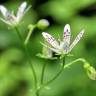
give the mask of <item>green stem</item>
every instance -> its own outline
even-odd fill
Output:
[[[69,63],[64,66],[64,70],[65,68],[69,68],[69,66],[73,65],[75,63],[80,61],[84,63],[82,64],[88,63],[85,59],[81,58],[79,58]]]
[[[36,96],[39,96],[39,91],[36,90]]]
[[[32,25],[30,29],[29,27],[29,31],[27,36],[24,42],[24,45],[27,45],[32,34],[32,33],[36,26],[34,25],[33,27]]]
[[[64,68],[63,68],[65,64],[65,57],[63,57],[62,62],[62,66],[60,70],[57,74],[57,75],[54,76],[53,79],[52,79],[45,84],[46,85],[50,84],[52,82],[59,77],[59,76],[63,71]]]
[[[23,46],[23,39],[17,27],[14,27],[18,36],[20,41],[22,44]]]
[[[35,89],[37,89],[37,79],[35,70],[32,63],[31,58],[29,54],[29,52],[27,46],[25,46],[25,50],[27,57],[28,59],[29,57],[29,61],[28,61],[32,70],[33,74],[34,80]]]
[[[41,86],[43,84],[44,76],[45,69],[47,64],[46,63],[45,61],[42,68],[41,79]]]
[[[51,80],[44,84],[44,86],[48,85],[54,81],[56,79],[57,79],[62,72],[63,71],[62,68],[60,70]]]
[[[31,61],[31,58],[29,54],[27,46],[24,45],[23,40],[24,42],[23,38],[20,33],[17,27],[15,27],[16,32],[19,37],[20,40],[22,45],[23,46],[28,59],[28,61],[31,67],[34,79],[35,89],[37,88],[37,81],[36,74],[35,70]]]
[[[43,88],[51,83],[58,78],[63,71],[65,63],[65,56],[62,60],[62,64],[63,62],[62,66],[63,65],[58,73],[50,80],[46,83],[41,86],[38,90],[39,91]]]
[[[85,60],[86,59],[80,58],[75,60],[65,65],[65,58],[64,56],[63,61],[62,68],[61,69],[57,74],[57,75],[52,78],[54,79],[52,79],[46,83],[41,86],[38,90],[39,91],[46,86],[51,83],[56,79],[57,79],[60,74],[62,73],[63,69],[68,68],[69,68],[69,66],[73,65],[75,63],[80,61],[84,63],[83,64],[89,63]]]

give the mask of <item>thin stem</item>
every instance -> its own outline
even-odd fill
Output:
[[[32,63],[31,58],[29,54],[29,52],[27,46],[25,46],[25,51],[28,59],[29,57],[29,60],[28,61],[32,70],[34,79],[35,89],[37,89],[37,79],[35,70]]]
[[[39,96],[39,91],[36,90],[36,96]]]
[[[58,78],[63,71],[65,63],[65,56],[62,60],[62,65],[63,65],[58,73],[50,80],[46,83],[41,86],[38,90],[39,91],[43,88],[51,83]]]
[[[63,71],[62,68],[60,70],[51,80],[44,84],[44,86],[45,86],[51,83],[56,79],[57,79],[62,72]]]
[[[33,31],[36,26],[31,26],[31,28],[29,28],[29,31],[27,36],[24,42],[24,45],[27,45],[31,36]]]
[[[21,43],[23,46],[23,39],[17,27],[14,27],[18,36]]]
[[[62,60],[62,65],[63,63],[62,68],[63,68],[65,64],[65,61],[66,55],[65,55]]]
[[[59,76],[63,71],[64,68],[63,68],[65,64],[65,55],[62,60],[62,66],[60,70],[53,78],[54,79],[52,79],[45,84],[46,85],[50,84],[52,82],[59,77]]]
[[[36,74],[35,70],[31,61],[31,58],[29,54],[27,46],[24,45],[23,41],[24,41],[17,27],[15,27],[16,32],[19,37],[20,40],[22,45],[23,46],[28,59],[28,61],[31,67],[34,79],[35,89],[37,88],[37,81]]]
[[[85,59],[81,58],[75,60],[65,65],[65,56],[63,59],[63,64],[61,65],[63,65],[61,69],[57,74],[57,75],[52,78],[54,79],[52,79],[46,83],[41,86],[38,90],[39,91],[46,86],[51,83],[56,79],[57,79],[59,75],[63,72],[63,69],[67,68],[75,63],[80,61],[84,63],[82,64],[88,63]]]
[[[84,63],[83,64],[87,63],[87,61],[86,60],[82,58],[79,58],[69,63],[64,66],[64,70],[65,68],[69,68],[69,66],[73,65],[75,63],[80,61]]]
[[[42,68],[41,79],[41,84],[43,84],[44,76],[45,69],[47,64],[45,61]]]

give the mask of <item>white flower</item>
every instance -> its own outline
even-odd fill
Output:
[[[8,10],[7,9],[7,8],[2,5],[0,5],[0,11],[2,14],[4,18],[0,18],[0,20],[7,24],[11,26],[16,26],[18,23],[19,25],[19,23],[23,17],[25,13],[29,10],[30,6],[27,8],[26,9],[27,5],[27,2],[23,2],[18,9],[16,17],[13,12],[12,10],[12,12]]]
[[[80,33],[79,33],[71,45],[70,42],[71,36],[70,25],[68,24],[66,24],[64,28],[63,39],[63,40],[59,42],[56,40],[49,34],[45,32],[42,32],[42,34],[45,39],[52,47],[49,47],[50,49],[58,54],[68,54],[79,41],[83,35],[84,31],[83,29]],[[43,43],[43,45],[47,47],[47,45],[44,45]]]

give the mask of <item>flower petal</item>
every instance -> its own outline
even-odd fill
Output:
[[[64,53],[68,53],[67,52],[69,48],[69,44],[66,42],[61,42],[60,47],[60,48],[64,50]]]
[[[49,44],[52,44],[50,45],[57,49],[59,48],[59,45],[57,41],[49,34],[45,32],[42,32],[43,37],[44,37]]]
[[[10,22],[15,22],[16,18],[13,14],[14,13],[12,13],[9,11],[7,11],[6,14],[6,18],[4,18]]]
[[[24,14],[25,8],[26,10],[27,3],[25,2],[23,2],[18,9],[17,16],[17,20],[19,21],[22,17]]]
[[[70,26],[69,24],[66,24],[64,28],[63,38],[63,42],[60,42],[60,49],[63,49],[65,53],[66,52],[67,52],[68,49],[70,44],[70,39],[71,35]]]
[[[8,10],[2,5],[0,5],[0,10],[4,17],[6,17],[6,14]]]
[[[64,28],[63,39],[64,43],[65,41],[69,46],[70,42],[70,38],[71,36],[70,25],[69,24],[66,24]]]
[[[73,42],[70,46],[69,49],[69,53],[73,48],[80,40],[84,33],[84,30],[82,30],[77,36]]]

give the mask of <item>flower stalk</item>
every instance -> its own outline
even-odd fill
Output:
[[[15,28],[16,32],[19,38],[21,43],[24,48],[25,52],[27,56],[26,56],[28,59],[28,63],[29,63],[32,70],[33,75],[34,79],[34,85],[36,91],[37,88],[37,79],[35,70],[32,63],[31,58],[29,54],[28,49],[26,45],[24,45],[23,41],[24,41],[20,33],[20,32],[16,26]]]
[[[42,68],[42,72],[41,72],[41,86],[43,84],[43,81],[44,81],[44,73],[45,73],[45,69],[47,64],[45,61]],[[45,60],[46,61],[46,60]]]
[[[79,62],[83,62],[83,64],[88,64],[88,62],[83,58],[79,58],[77,59],[73,61],[72,61],[64,66],[64,70],[65,68],[69,68],[71,65],[76,64],[74,63],[81,61]]]
[[[28,43],[33,31],[36,27],[35,25],[30,25],[28,26],[29,30],[28,34],[24,42],[25,47]]]
[[[46,83],[44,85],[44,83],[39,87],[37,91],[39,92],[39,91],[47,86],[54,81],[60,76],[63,71],[65,63],[65,55],[62,59],[62,65],[60,71],[50,80]]]

